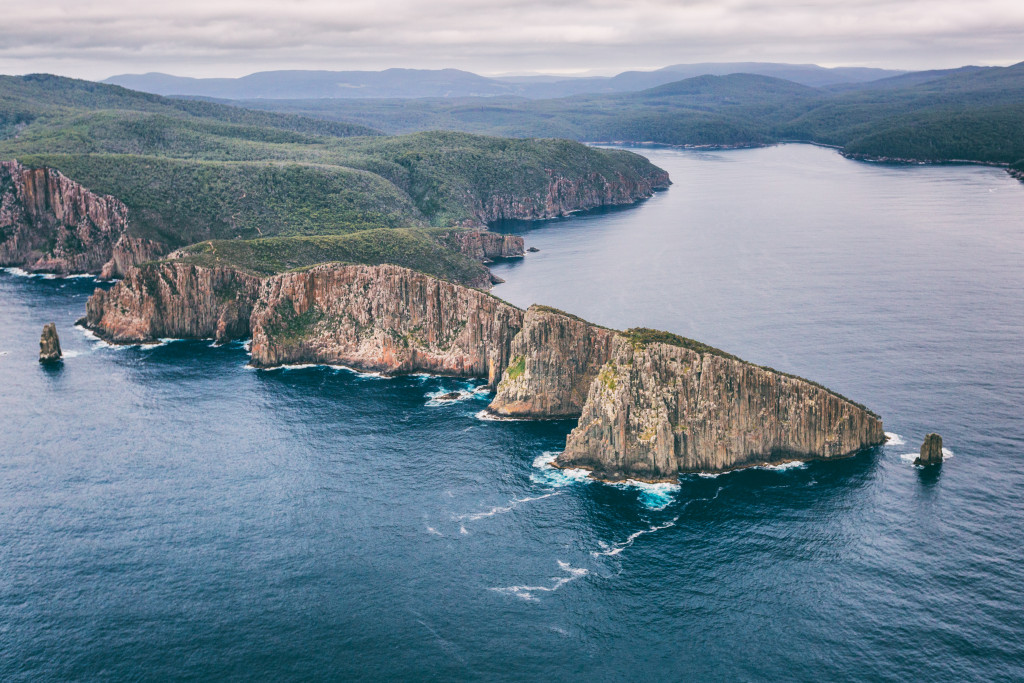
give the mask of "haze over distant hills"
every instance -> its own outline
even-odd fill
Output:
[[[743,63],[710,63],[673,65],[653,71],[627,71],[612,77],[487,77],[456,69],[427,70],[417,69],[389,69],[381,71],[271,71],[255,73],[241,78],[188,78],[159,73],[125,74],[111,77],[102,82],[154,94],[232,99],[270,99],[476,97],[515,96],[538,99],[589,93],[612,93],[637,91],[696,76],[744,73],[774,77],[813,87],[825,87],[868,82],[907,73],[903,71],[852,67],[827,68],[809,64],[803,65],[747,62]]]

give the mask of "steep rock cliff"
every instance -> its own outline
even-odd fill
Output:
[[[865,409],[813,383],[721,355],[658,342],[639,344],[625,336],[616,336],[612,356],[591,385],[580,421],[568,438],[565,451],[556,459],[559,466],[581,466],[593,469],[597,477],[612,480],[629,478],[672,482],[680,472],[715,472],[762,463],[843,457],[885,442],[881,420]]]
[[[470,230],[468,231],[455,231],[441,236],[442,242],[450,245],[468,257],[486,263],[496,258],[507,258],[522,257],[524,253],[524,239],[520,236],[503,234],[487,231]]]
[[[158,259],[166,253],[167,249],[166,245],[154,241],[123,234],[113,246],[110,260],[105,263],[100,272],[99,277],[105,280],[123,277],[132,266]]]
[[[0,162],[0,266],[17,266],[32,272],[73,273],[105,273],[108,278],[122,274],[128,266],[157,256],[164,249],[157,243],[127,236],[128,211],[124,204],[112,197],[93,193],[53,169],[28,168],[17,162]]]
[[[252,364],[261,367],[300,362],[335,364],[392,374],[423,372],[470,377],[485,377],[495,385],[510,357],[511,342],[522,326],[523,311],[487,294],[393,265],[367,266],[327,265],[268,278],[264,283],[252,317]]]
[[[482,292],[401,267],[328,264],[260,279],[233,269],[164,261],[130,269],[124,280],[108,291],[97,290],[87,305],[86,325],[114,342],[143,342],[165,337],[239,338],[252,333],[251,363],[259,368],[294,362],[336,364],[391,374],[418,372],[484,378],[498,390],[489,410],[500,415],[527,417],[581,417],[556,465],[590,467],[599,478],[671,481],[682,471],[714,472],[763,463],[842,457],[884,442],[881,420],[868,410],[812,382],[748,363],[696,342],[653,330],[612,331],[555,310],[536,306],[525,312]]]
[[[630,204],[653,195],[655,190],[666,188],[671,184],[667,172],[658,169],[631,179],[619,172],[613,179],[596,172],[573,178],[557,175],[549,171],[549,181],[544,195],[528,195],[496,194],[489,197],[473,211],[477,219],[486,224],[505,219],[536,220],[562,216],[577,211],[609,206]]]
[[[107,291],[97,288],[87,303],[86,326],[103,338],[118,343],[152,342],[161,338],[211,338],[221,341],[248,337],[249,333],[249,319],[261,285],[259,279],[231,268],[217,267],[211,268],[175,262],[149,264],[129,269],[123,280]]]
[[[546,307],[534,305],[526,313],[521,333],[513,340],[509,365],[502,377],[495,396],[488,409],[496,415],[539,418],[576,417],[580,415],[592,382],[611,356],[613,339],[618,333],[589,323],[569,314]]]

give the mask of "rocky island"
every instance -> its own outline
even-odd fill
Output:
[[[44,326],[41,336],[40,341],[39,363],[50,363],[60,361],[63,356],[55,323],[49,323]]]

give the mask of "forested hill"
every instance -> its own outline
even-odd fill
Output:
[[[648,142],[678,145],[757,145],[789,140],[802,140],[838,146],[851,155],[927,161],[969,160],[1011,164],[1024,159],[1024,67],[1023,63],[1008,67],[967,67],[954,70],[912,73],[865,83],[812,87],[769,76],[746,74],[695,77],[637,92],[591,95],[539,100],[507,97],[400,100],[270,100],[245,102],[249,106],[328,119],[352,121],[393,133],[443,129],[511,136],[554,136],[586,141]]]
[[[384,229],[481,228],[490,221],[505,218],[544,218],[607,204],[631,203],[668,184],[668,176],[642,156],[618,150],[600,150],[567,140],[508,139],[449,131],[387,137],[364,125],[195,101],[175,100],[95,83],[44,75],[0,78],[0,161],[19,161],[24,167],[55,169],[92,192],[111,195],[128,207],[128,236],[156,243],[162,252],[201,241],[339,235]],[[81,246],[75,234],[35,234],[24,224],[25,235],[0,228],[0,254],[15,254],[0,265],[67,264]],[[434,258],[422,235],[372,233],[372,238],[333,243],[323,254],[358,256],[369,262],[394,256],[407,247],[421,262]],[[19,171],[8,165],[0,182],[0,215],[14,216]],[[261,246],[262,260],[268,247],[285,249],[283,241]],[[310,257],[309,241],[295,251]],[[446,271],[466,273],[471,270],[445,267]],[[42,221],[36,232],[50,230]]]

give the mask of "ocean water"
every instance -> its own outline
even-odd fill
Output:
[[[154,347],[109,348],[74,327],[94,282],[0,275],[0,680],[268,679],[583,680],[1020,680],[1024,675],[1024,187],[995,168],[887,166],[848,161],[825,149],[795,145],[712,153],[642,150],[673,176],[674,187],[633,208],[515,227],[541,252],[494,267],[508,281],[493,292],[517,304],[547,303],[611,326],[647,325],[687,334],[746,358],[821,381],[879,411],[894,437],[887,446],[846,460],[682,478],[676,487],[605,486],[548,465],[573,423],[479,420],[488,398],[474,382],[422,376],[384,379],[336,368],[248,369],[243,345],[174,340]],[[921,470],[907,460],[927,431],[939,431],[953,456],[940,469]],[[36,364],[39,332],[55,320],[68,358],[55,369]],[[436,401],[448,391],[462,391],[459,401]]]

